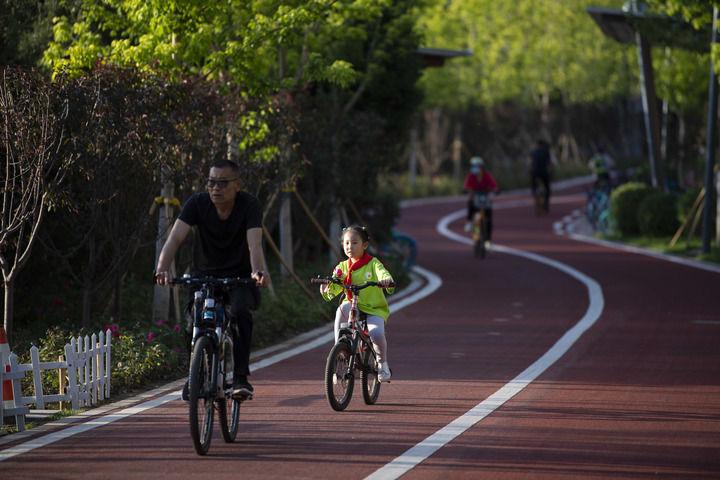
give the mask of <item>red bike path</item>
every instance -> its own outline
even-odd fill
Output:
[[[217,426],[208,456],[196,456],[189,435],[186,404],[178,399],[15,456],[6,454],[26,442],[0,446],[0,478],[58,478],[364,478],[373,474],[498,391],[539,358],[588,312],[588,287],[558,268],[520,256],[492,250],[484,261],[473,258],[471,248],[438,232],[438,220],[465,207],[461,200],[405,206],[398,228],[418,240],[418,264],[442,278],[442,286],[429,296],[392,314],[388,325],[389,355],[394,377],[392,383],[382,387],[378,405],[365,406],[358,388],[346,412],[332,412],[323,395],[323,367],[330,343],[254,372],[256,399],[243,405],[240,434],[235,444],[224,444]],[[519,196],[498,197],[495,218],[494,244],[536,254],[568,266],[594,280],[602,288],[603,308],[594,324],[557,360],[521,391],[408,471],[403,479],[610,478],[720,478],[720,274],[555,235],[552,224],[582,205],[582,196],[572,192],[555,195],[551,214],[538,218]],[[449,224],[454,234],[463,234],[461,220]]]

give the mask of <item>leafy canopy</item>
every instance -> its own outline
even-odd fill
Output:
[[[470,104],[490,106],[509,100],[534,105],[549,97],[560,96],[569,103],[586,102],[603,102],[636,89],[636,60],[634,50],[606,38],[585,10],[589,6],[618,7],[617,2],[598,0],[561,1],[553,0],[521,0],[510,2],[500,2],[492,0],[435,1],[421,20],[426,32],[427,44],[447,48],[472,50],[473,56],[448,61],[442,69],[427,69],[422,82],[431,104],[459,107]]]

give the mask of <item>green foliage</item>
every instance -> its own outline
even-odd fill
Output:
[[[654,191],[646,196],[640,203],[638,207],[638,224],[640,233],[644,235],[653,236],[664,236],[674,234],[679,226],[679,222],[677,212],[677,200],[675,195],[659,191]]]
[[[305,292],[292,278],[282,276],[279,271],[271,272],[277,297],[274,299],[264,290],[260,308],[254,313],[253,349],[260,348],[275,344],[318,326],[326,324],[331,321],[333,309],[331,305],[324,302],[317,291],[316,286],[309,283],[311,277],[318,274],[324,274],[328,268],[318,264],[307,264],[298,268],[297,272],[300,279],[307,281],[305,286],[313,293],[318,295],[310,298]]]
[[[456,195],[461,194],[462,185],[447,175],[437,175],[430,178],[423,176],[416,176],[414,184],[411,184],[407,174],[390,174],[383,177],[383,182],[384,188],[390,189],[398,194],[403,199]]]
[[[62,0],[0,0],[0,65],[12,65],[35,66],[39,64],[44,51],[52,37],[52,18],[62,11]]]
[[[67,331],[58,327],[53,327],[48,329],[44,336],[38,340],[38,345],[39,357],[41,361],[46,362],[57,361],[60,356],[64,356],[64,345],[69,342],[72,335]],[[59,376],[57,371],[51,370],[47,370],[42,373],[42,386],[45,393],[55,394],[59,392]],[[34,389],[32,374],[26,374],[22,381],[22,388],[25,395],[33,395]],[[19,357],[19,362],[27,364],[31,363],[29,348],[17,351],[23,352]]]
[[[538,106],[551,98],[561,97],[568,103],[607,101],[636,90],[636,60],[634,51],[611,40],[604,35],[585,11],[587,6],[616,6],[617,2],[592,0],[568,2],[525,0],[510,2],[500,2],[492,0],[469,0],[461,2],[434,1],[421,19],[426,35],[427,44],[456,49],[469,49],[475,53],[471,57],[449,60],[442,69],[426,69],[422,82],[430,104],[457,108],[470,104],[491,106],[508,100]]]
[[[610,200],[610,213],[617,223],[617,227],[621,234],[626,235],[632,235],[640,232],[640,227],[638,221],[638,213],[639,207],[644,198],[650,194],[652,190],[648,185],[638,182],[629,182],[619,187],[612,192]]]
[[[113,339],[112,368],[111,388],[113,393],[125,392],[144,387],[154,381],[174,379],[186,371],[187,358],[182,347],[170,347],[139,329],[134,332],[130,331],[121,334]],[[175,337],[180,339],[180,334],[176,333]]]

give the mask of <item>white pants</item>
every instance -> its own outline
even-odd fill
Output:
[[[373,315],[367,315],[367,323],[369,335],[376,351],[378,361],[387,362],[387,343],[385,333],[385,322],[382,317]],[[337,308],[334,327],[335,341],[338,341],[340,328],[347,326],[349,319],[349,314],[351,306],[349,302],[344,302]]]

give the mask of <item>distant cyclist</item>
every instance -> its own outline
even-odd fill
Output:
[[[484,160],[479,156],[471,157],[470,164],[470,170],[465,179],[463,189],[469,193],[467,207],[467,222],[465,226],[465,231],[470,231],[472,227],[472,221],[474,214],[479,210],[476,206],[476,195],[481,194],[498,193],[499,189],[496,181],[490,172],[486,167]],[[492,207],[485,208],[488,228],[487,237],[489,242],[492,235]]]
[[[591,158],[589,162],[589,166],[595,178],[595,188],[609,189],[611,185],[611,172],[614,167],[614,162],[611,156],[608,154],[603,146],[599,146],[595,154]]]
[[[552,159],[548,142],[538,138],[534,149],[530,152],[528,160],[529,164],[530,184],[533,197],[535,197],[539,185],[542,184],[544,188],[544,194],[543,203],[545,211],[549,211],[549,201],[551,194],[550,181],[552,170]]]

